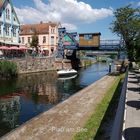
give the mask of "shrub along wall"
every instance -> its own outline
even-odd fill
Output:
[[[10,78],[18,76],[17,75],[17,67],[16,63],[4,60],[1,60],[0,63],[0,77],[5,78]]]

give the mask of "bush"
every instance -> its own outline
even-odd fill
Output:
[[[140,69],[140,62],[138,62],[138,66]]]
[[[8,61],[4,60],[5,61],[0,61],[0,77],[9,78],[16,77],[17,75],[17,65],[13,62]]]

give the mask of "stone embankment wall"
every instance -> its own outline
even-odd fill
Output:
[[[91,60],[85,59],[81,59],[80,62],[80,67],[86,67],[91,65],[97,61],[95,60]]]
[[[18,73],[22,74],[23,73],[28,73],[39,72],[43,72],[51,70],[55,70],[62,69],[62,59],[57,59],[50,57],[46,58],[32,58],[20,59],[16,59],[10,60],[16,63],[18,68]],[[66,69],[70,69],[72,68],[71,63],[71,61],[69,60],[63,60],[63,68]]]

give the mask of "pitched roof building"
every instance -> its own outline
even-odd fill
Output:
[[[39,41],[38,46],[43,50],[47,52],[47,55],[51,55],[51,53],[55,51],[57,47],[58,43],[58,27],[61,25],[58,23],[54,23],[50,22],[46,23],[41,22],[38,24],[31,24],[21,25],[20,30],[20,36],[21,44],[24,46],[28,47],[32,47],[34,46],[30,46],[30,44],[32,40],[32,37],[35,33],[38,37]]]
[[[19,45],[19,33],[20,23],[17,16],[13,6],[11,0],[0,0],[0,45]]]

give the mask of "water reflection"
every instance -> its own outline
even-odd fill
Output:
[[[39,74],[25,75],[21,75],[18,79],[14,79],[7,81],[0,81],[0,136],[1,136],[6,133],[32,118],[40,113],[45,111],[51,108],[60,102],[66,99],[72,95],[76,92],[97,80],[103,76],[108,73],[108,65],[105,63],[97,63],[85,69],[81,69],[76,76],[72,78],[68,78],[64,79],[58,78],[55,72],[50,72]]]
[[[18,88],[23,90],[26,94],[26,98],[31,99],[37,104],[39,103],[43,103],[47,104],[49,103],[54,104],[58,103],[61,98],[61,96],[57,91],[57,76],[55,72],[47,72],[49,73],[42,74],[26,75],[19,77],[19,80],[17,82]]]
[[[20,97],[15,95],[14,96],[10,95],[5,96],[1,97],[0,98],[0,135],[6,134],[4,133],[11,131],[9,130],[13,129],[18,126],[19,122],[20,108],[21,108],[20,101]]]

